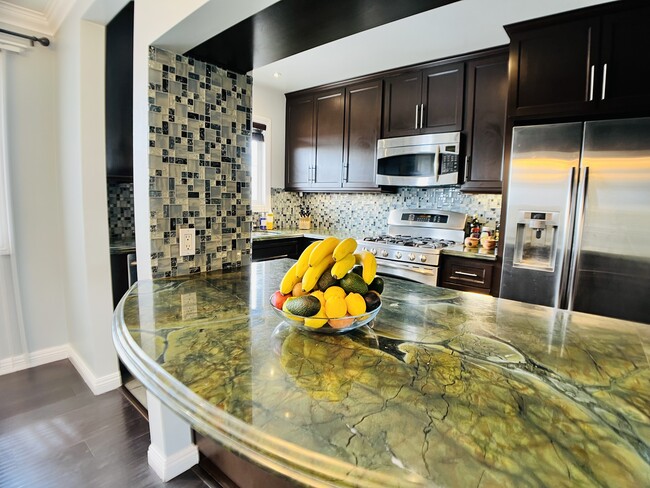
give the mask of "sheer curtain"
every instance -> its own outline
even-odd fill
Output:
[[[0,374],[28,367],[28,360],[26,342],[17,277],[17,272],[12,229],[10,174],[10,165],[8,160],[7,111],[6,97],[7,83],[7,51],[20,52],[13,44],[5,44],[0,39]]]

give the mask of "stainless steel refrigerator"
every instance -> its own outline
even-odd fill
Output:
[[[642,322],[650,324],[650,118],[616,120],[515,127],[513,133],[505,238],[500,296],[531,303]]]

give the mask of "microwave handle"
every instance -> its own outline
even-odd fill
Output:
[[[435,155],[434,160],[434,173],[435,181],[437,182],[439,181],[440,167],[440,146],[437,146]]]

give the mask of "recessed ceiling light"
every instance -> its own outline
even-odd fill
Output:
[[[273,75],[274,78],[279,78],[283,75],[279,72],[274,72]]]

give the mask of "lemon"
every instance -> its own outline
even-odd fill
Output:
[[[322,304],[319,312],[315,315],[304,320],[304,325],[308,327],[315,328],[319,328],[327,323],[328,319],[325,313],[325,309]]]
[[[328,300],[329,298],[336,297],[345,298],[346,294],[345,290],[342,288],[338,286],[331,286],[325,290],[324,295],[325,300]]]
[[[334,296],[326,299],[325,308],[325,313],[328,318],[339,318],[345,316],[347,312],[347,306],[344,298],[338,296]]]
[[[366,303],[363,296],[357,293],[349,293],[345,298],[348,313],[353,316],[361,315],[366,312]]]
[[[321,306],[323,306],[325,302],[325,296],[323,291],[318,290],[318,291],[311,292],[310,295],[314,296],[320,300]]]

